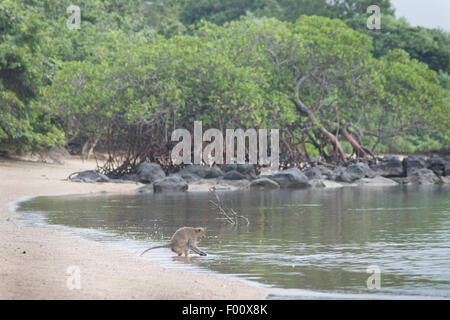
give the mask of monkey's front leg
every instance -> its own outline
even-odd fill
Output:
[[[194,245],[189,241],[188,244],[189,248],[194,252],[200,255],[201,256],[207,256],[207,254],[202,251]]]

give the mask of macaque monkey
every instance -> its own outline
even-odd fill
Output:
[[[169,248],[180,256],[184,253],[185,256],[188,256],[191,250],[201,256],[206,256],[207,254],[203,252],[197,247],[197,243],[205,236],[206,228],[196,227],[182,227],[177,230],[172,237],[170,243],[166,245],[158,246],[150,248],[141,253],[141,256],[148,251],[153,249],[162,248]]]

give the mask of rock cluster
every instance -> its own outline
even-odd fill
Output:
[[[339,166],[333,169],[321,165],[301,170],[297,168],[292,168],[276,171],[261,171],[261,175],[257,174],[256,166],[249,164],[234,164],[226,165],[223,171],[217,167],[210,167],[198,165],[188,165],[178,172],[167,176],[159,164],[144,162],[139,165],[135,173],[123,177],[122,181],[127,179],[147,184],[139,190],[143,192],[176,192],[188,190],[189,185],[212,185],[218,190],[254,189],[259,190],[290,189],[298,189],[350,185],[361,185],[386,186],[399,184],[416,184],[420,185],[437,184],[450,182],[450,157],[433,156],[427,159],[419,156],[409,156],[401,160],[398,156],[388,155],[369,165],[362,162],[351,163],[345,166]],[[83,171],[70,179],[75,182],[114,182],[119,180],[109,178],[97,171]]]

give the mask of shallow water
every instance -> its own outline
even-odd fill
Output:
[[[148,252],[144,257],[170,267],[185,268],[200,272],[215,272],[254,281],[270,288],[271,298],[356,298],[366,299],[407,298],[450,298],[450,187],[435,187],[407,188],[403,187],[359,188],[354,187],[324,190],[276,191],[243,191],[218,193],[223,203],[249,219],[249,226],[243,221],[236,229],[221,218],[208,200],[215,199],[207,192],[195,192],[166,194],[38,197],[20,204],[18,209],[26,220],[39,225],[57,225],[92,239],[124,247],[138,254],[150,246],[166,243],[179,226],[206,226],[208,236],[199,246],[210,255],[206,257],[177,258],[169,249],[159,249]],[[367,272],[368,266],[377,266],[380,271],[380,289],[369,289],[366,282],[372,274]]]

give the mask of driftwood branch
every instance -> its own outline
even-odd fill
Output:
[[[218,214],[224,217],[225,220],[232,225],[235,226],[239,225],[239,221],[240,219],[245,220],[247,227],[250,223],[250,222],[248,218],[242,215],[239,215],[236,211],[231,208],[228,208],[222,205],[222,202],[218,195],[215,191],[210,191],[214,196],[216,200],[209,200],[210,203],[218,210]]]

